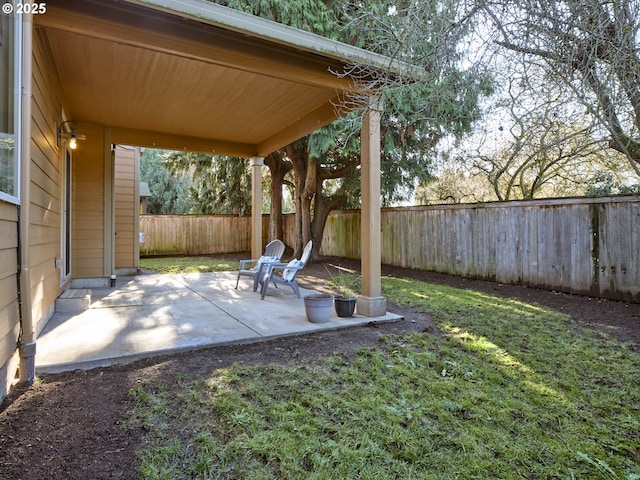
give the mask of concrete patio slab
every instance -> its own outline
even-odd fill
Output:
[[[357,315],[351,318],[340,318],[333,314],[328,323],[314,324],[306,319],[303,301],[296,296],[290,288],[270,288],[263,301],[251,288],[251,282],[242,280],[239,289],[235,290],[236,272],[224,272],[184,275],[146,275],[119,278],[116,287],[93,289],[90,309],[79,313],[55,313],[37,340],[36,373],[53,373],[120,364],[151,356],[198,349],[217,345],[251,343],[271,338],[401,319],[402,317],[389,313],[384,316],[370,318]],[[312,292],[302,289],[303,296]]]

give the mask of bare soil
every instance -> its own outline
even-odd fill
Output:
[[[128,392],[132,387],[150,377],[174,378],[181,371],[193,377],[238,362],[256,365],[300,361],[313,361],[333,352],[343,352],[348,355],[360,348],[375,344],[380,335],[430,330],[431,322],[428,316],[397,305],[388,305],[388,310],[405,316],[402,321],[309,335],[284,338],[256,344],[223,346],[170,356],[152,358],[121,366],[43,376],[31,387],[16,386],[0,406],[0,480],[83,479],[139,479],[135,452],[140,440],[137,433],[121,428],[121,422],[127,415],[125,410]],[[383,266],[383,275],[415,278],[429,282],[476,290],[503,297],[517,298],[550,307],[569,315],[577,322],[590,328],[606,332],[640,351],[640,304],[631,304],[450,276],[437,273]],[[327,265],[338,265],[358,271],[359,262],[338,258],[325,258],[306,267],[300,283],[308,288],[326,289]]]

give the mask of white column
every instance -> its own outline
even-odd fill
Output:
[[[251,249],[251,258],[259,258],[262,254],[263,250],[262,239],[262,205],[263,201],[262,186],[262,168],[264,164],[264,157],[251,157],[250,164],[252,168],[252,226]]]
[[[380,182],[380,120],[381,104],[378,98],[372,99],[371,106],[364,116],[361,132],[361,181],[362,199],[361,222],[361,252],[362,294],[357,299],[357,313],[369,317],[381,316],[386,314],[386,300],[381,295],[381,226],[380,217],[381,205]]]

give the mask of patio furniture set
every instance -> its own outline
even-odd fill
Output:
[[[241,260],[236,283],[236,290],[241,276],[253,277],[253,290],[255,293],[260,285],[261,300],[264,300],[266,294],[269,286],[272,283],[277,289],[279,285],[286,285],[292,288],[296,295],[301,298],[300,290],[296,280],[297,275],[305,266],[310,256],[312,247],[312,240],[307,243],[300,259],[294,259],[287,263],[282,262],[281,258],[285,250],[285,245],[281,240],[277,239],[270,242],[265,248],[263,255],[258,259],[253,259]]]

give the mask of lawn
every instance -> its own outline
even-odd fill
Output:
[[[640,355],[624,344],[575,324],[569,317],[547,308],[472,291],[404,279],[384,277],[383,294],[390,301],[430,314],[436,327],[433,332],[384,337],[378,345],[361,350],[352,358],[337,353],[321,362],[302,362],[294,366],[273,365],[260,367],[237,364],[204,378],[181,374],[166,384],[152,379],[130,391],[130,415],[125,428],[142,429],[146,436],[140,453],[142,477],[152,479],[411,479],[418,478],[441,479],[640,479],[640,394],[638,386]]]
[[[152,257],[140,259],[140,267],[150,270],[154,270],[160,273],[166,274],[191,273],[216,272],[237,270],[238,266],[238,262],[234,260],[223,260],[212,257],[204,256],[193,256],[191,257]]]

